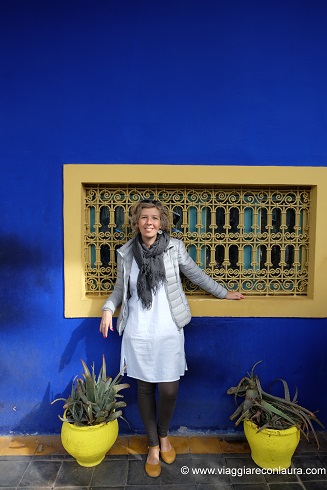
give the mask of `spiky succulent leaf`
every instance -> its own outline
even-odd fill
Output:
[[[129,388],[130,385],[126,383],[122,384],[117,384],[113,386],[113,390],[115,394],[122,390],[123,389]]]
[[[287,383],[284,379],[278,378],[271,383],[270,388],[271,389],[274,384],[279,381],[283,384],[284,392],[284,397],[287,401],[291,402],[289,388]]]
[[[109,421],[112,421],[118,418],[122,418],[122,411],[120,410],[116,412],[112,412],[108,418],[107,416],[107,420]]]
[[[78,425],[94,425],[107,422],[119,418],[125,420],[122,416],[122,411],[117,409],[127,406],[124,401],[117,401],[117,398],[123,398],[123,395],[117,393],[118,391],[128,388],[130,385],[120,383],[125,367],[119,372],[115,378],[107,377],[105,359],[103,355],[102,361],[102,365],[98,376],[96,376],[93,363],[91,372],[85,363],[82,359],[83,370],[84,370],[82,378],[76,376],[72,383],[71,395],[67,398],[58,398],[51,403],[61,400],[65,402],[64,406],[65,412],[64,416],[59,418],[64,421]]]
[[[296,421],[289,416],[284,410],[284,412],[281,410],[277,408],[272,404],[267,402],[264,400],[262,400],[261,403],[263,408],[268,410],[268,411],[281,417],[289,422],[293,425],[296,425]]]
[[[106,370],[106,364],[105,357],[103,354],[102,359],[102,367],[100,371],[101,379],[102,381],[106,381],[107,377]]]
[[[95,387],[93,372],[91,374],[83,360],[82,362],[84,369],[84,374],[83,374],[85,382],[85,385],[82,387],[85,388],[85,394],[89,401],[94,401],[94,385]]]

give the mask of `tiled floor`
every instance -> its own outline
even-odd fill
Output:
[[[319,450],[312,444],[302,440],[295,454],[291,468],[283,474],[263,474],[252,461],[247,443],[241,439],[237,440],[221,436],[192,436],[188,437],[172,436],[171,440],[177,452],[177,459],[172,465],[162,464],[162,472],[159,478],[154,479],[147,476],[144,471],[144,464],[147,450],[145,436],[119,437],[101,464],[92,468],[86,468],[78,465],[75,460],[68,455],[62,447],[59,436],[0,437],[0,487],[12,490],[48,490],[52,489],[71,490],[103,490],[108,488],[112,490],[158,490],[162,488],[169,490],[207,490],[211,489],[258,490],[327,490],[327,433],[320,433],[321,448]]]

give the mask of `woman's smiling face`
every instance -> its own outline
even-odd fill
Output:
[[[148,247],[153,244],[157,237],[158,232],[161,226],[161,221],[160,214],[159,210],[155,207],[149,208],[142,208],[138,222],[138,227],[140,232],[142,236],[143,241]]]

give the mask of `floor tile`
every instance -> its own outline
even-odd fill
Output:
[[[233,484],[232,487],[233,490],[268,490],[269,488],[267,484],[261,483],[256,484],[254,483],[246,484],[240,483],[238,484]],[[303,490],[303,489],[304,488],[300,489]]]
[[[233,469],[233,472],[238,472],[236,473],[241,474],[241,469],[238,468],[248,467],[252,468],[253,467],[257,467],[253,461],[250,454],[246,454],[238,453],[236,454],[229,454],[223,455],[224,458],[226,463],[226,467],[230,469]]]
[[[2,455],[10,455],[14,456],[19,455],[33,455],[37,449],[39,441],[37,437],[27,436],[15,436],[11,438],[11,439],[7,447],[3,449]]]
[[[16,456],[4,455],[0,455],[0,462],[3,461],[21,461],[28,462],[32,461],[33,457],[33,455],[27,455],[29,456],[24,455]]]
[[[105,486],[110,487],[114,487],[125,486],[127,482],[127,477],[128,473],[129,463],[128,459],[115,460],[111,460],[106,458],[102,463],[94,468],[94,470],[90,485],[93,487]]]
[[[30,461],[2,460],[0,463],[0,487],[18,486],[22,478],[25,471],[30,463]]]
[[[229,484],[230,480],[229,476],[226,472],[226,463],[224,458],[219,454],[205,454],[201,455],[192,455],[192,461],[191,472],[193,475],[195,482],[199,484]]]
[[[145,489],[144,485],[134,485],[125,487],[127,490],[145,490]],[[150,484],[146,486],[146,490],[160,490],[162,487],[158,484],[159,485],[154,484]],[[175,490],[178,490],[180,489],[176,489],[176,487],[175,486]],[[98,487],[97,489],[93,489],[95,490],[99,490]],[[155,480],[156,482],[156,479]]]
[[[306,482],[305,483],[305,489],[308,490],[326,490],[326,481],[310,481]]]
[[[304,482],[312,480],[324,480],[327,488],[327,471],[326,467],[323,462],[318,455],[314,454],[306,455],[298,456],[293,458],[293,466],[296,468],[301,470],[302,474],[298,475],[301,481]]]
[[[195,485],[187,485],[180,484],[176,485],[164,485],[165,490],[197,490],[198,486],[194,484]],[[134,486],[133,486],[129,489],[127,486],[128,490],[134,490]],[[149,487],[146,487],[146,490],[149,490]],[[140,488],[139,490],[144,490],[144,488],[142,489]],[[163,488],[161,487],[163,486],[159,487],[157,488]]]
[[[89,490],[89,487],[85,487],[77,486],[79,487],[73,486],[67,486],[65,487],[60,487],[60,490],[76,490],[77,487],[78,489],[79,490]],[[123,488],[122,486],[122,490],[124,490]],[[26,490],[24,489],[23,489],[21,490]],[[39,489],[38,489],[36,490],[41,490]],[[54,488],[56,488],[55,486]],[[97,490],[99,490],[98,488]],[[112,488],[111,490],[113,490]]]
[[[253,462],[251,455],[251,453],[237,453],[233,454],[228,454],[226,455],[226,459],[231,460],[235,459],[239,459],[243,461],[245,460],[251,462],[249,461]]]
[[[111,487],[105,486],[107,487],[89,487],[89,490],[108,490],[108,487],[111,490],[125,490],[126,488],[127,487]],[[61,488],[60,488],[60,490],[65,490]],[[129,490],[128,487],[127,488],[127,490]],[[73,489],[68,489],[71,490]],[[133,490],[132,488],[131,490]]]
[[[207,483],[201,484],[201,483],[196,486],[197,490],[217,490],[215,489],[224,490],[231,490],[232,488],[232,487],[229,483],[221,482],[216,482],[212,484],[205,484]]]
[[[157,478],[152,478],[147,475],[144,468],[145,460],[129,460],[129,468],[127,482],[128,485],[134,485],[148,488],[148,485],[156,485],[161,484],[162,474]]]
[[[38,487],[47,486],[52,486],[55,482],[60,468],[62,463],[59,461],[47,461],[37,460],[35,461],[31,461],[23,476],[20,486],[25,486],[23,487],[32,486]]]
[[[316,442],[312,434],[310,432],[309,439],[308,441],[301,433],[301,436],[299,444],[296,450],[295,454],[298,454],[304,452],[311,452],[319,450]],[[323,433],[321,433],[317,432],[317,436],[321,450],[326,450],[327,448],[327,441],[324,437]]]
[[[226,461],[221,453],[216,453],[202,454],[194,453],[192,454],[191,455],[192,461],[196,461],[198,462],[200,461],[207,462],[207,465],[203,465],[207,467],[209,462],[214,461],[221,460]]]
[[[51,486],[31,486],[27,487],[19,487],[18,486],[19,490],[35,490],[37,487],[37,490],[51,490],[54,488]],[[8,490],[7,488],[4,490]],[[76,490],[76,486],[75,489],[73,490]],[[64,489],[59,489],[62,490]]]
[[[175,436],[169,436],[169,439],[177,454],[186,454],[190,453],[190,444],[189,437]]]
[[[324,432],[321,431],[317,432],[317,435],[320,447],[319,451],[327,451],[327,432]],[[311,437],[312,439],[312,436]]]
[[[231,453],[235,454],[240,453],[250,453],[250,448],[247,442],[245,441],[230,441],[222,439],[221,441],[220,439],[220,444],[222,453],[231,454]]]
[[[110,489],[111,490],[125,490],[127,488],[128,490],[128,487],[122,486],[124,487],[117,487],[99,486],[95,487],[91,486],[90,488],[89,486],[89,490],[108,490],[109,487]],[[74,490],[76,490],[76,486],[75,489],[71,489]],[[62,490],[64,489],[59,489]]]
[[[206,454],[215,453],[222,453],[222,447],[218,437],[208,437],[210,436],[205,437],[191,436],[189,439],[190,449],[191,453]]]
[[[67,454],[66,450],[64,449],[62,445],[60,436],[41,436],[36,439],[37,445],[34,455],[36,456],[53,455],[51,454],[59,455],[63,455]]]
[[[45,486],[47,487],[41,486],[37,486],[37,490],[51,490],[54,488],[51,486]],[[19,490],[35,490],[36,487],[35,486],[31,486],[29,487],[19,487],[18,486]],[[7,488],[4,490],[8,490]],[[73,490],[76,490],[76,486],[75,489]],[[59,489],[62,490],[64,489]]]
[[[125,454],[129,454],[129,439],[127,436],[123,437],[124,436],[119,436],[112,447],[108,452],[107,454],[110,455]]]
[[[298,478],[296,474],[296,470],[291,465],[291,467],[280,471],[279,473],[265,473],[265,478],[268,483],[276,484],[279,483],[285,483],[298,482]]]
[[[303,486],[301,483],[297,482],[294,482],[290,483],[282,483],[274,484],[270,485],[270,489],[273,490],[303,490]]]
[[[63,461],[61,466],[55,483],[55,487],[60,486],[69,486],[73,484],[78,487],[83,486],[89,486],[90,484],[94,469],[93,467],[91,468],[81,466],[75,461]]]
[[[222,483],[229,483],[228,476],[223,475],[216,473],[217,468],[221,468],[224,462],[219,455],[210,454],[208,455],[191,455],[191,457],[183,455],[178,455],[174,464],[168,465],[163,464],[163,467],[161,477],[161,484],[166,486],[169,485],[188,485]]]
[[[4,450],[7,448],[12,439],[12,436],[4,436],[0,437],[0,455],[2,455]]]
[[[129,453],[132,454],[147,454],[148,450],[147,439],[145,436],[135,436],[130,438],[129,447]]]
[[[266,481],[262,473],[258,472],[258,467],[249,456],[247,457],[242,457],[234,458],[226,457],[226,467],[230,473],[230,481],[233,485],[240,484],[258,484],[265,484]]]
[[[319,451],[318,454],[319,457],[322,461],[327,468],[327,452],[323,452]]]

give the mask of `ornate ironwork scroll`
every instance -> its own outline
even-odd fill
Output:
[[[151,187],[130,187],[125,185],[119,188],[108,185],[85,185],[85,215],[84,238],[85,275],[86,294],[107,296],[113,288],[116,276],[116,250],[133,236],[129,224],[130,208],[141,199],[158,199],[168,208],[172,223],[171,236],[182,239],[195,262],[209,275],[230,290],[238,290],[250,295],[270,296],[275,295],[306,295],[308,283],[310,189],[302,187],[290,188],[229,188]],[[184,286],[187,294],[206,294],[201,290],[184,278]]]

